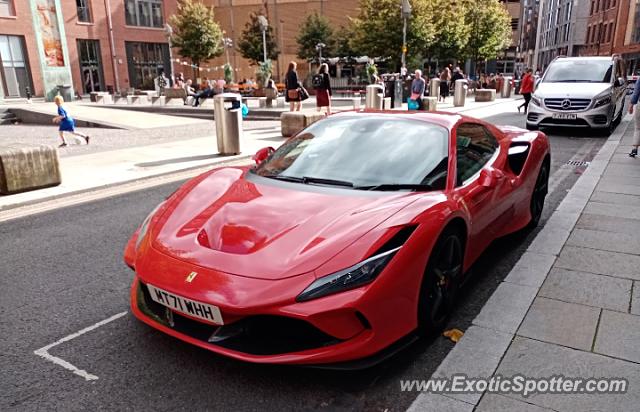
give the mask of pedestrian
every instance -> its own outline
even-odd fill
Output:
[[[534,82],[532,72],[532,71],[529,67],[525,72],[524,76],[522,78],[520,86],[520,92],[524,98],[524,103],[517,107],[519,114],[521,108],[524,108],[524,113],[526,114],[528,110],[528,106],[531,99],[531,94],[532,96],[534,86]]]
[[[455,90],[455,82],[458,80],[463,80],[464,76],[463,71],[459,68],[461,67],[456,67],[452,76],[450,86],[451,90]]]
[[[411,87],[411,99],[417,101],[418,110],[424,110],[423,99],[422,100],[426,86],[426,82],[422,75],[422,71],[418,69],[419,70],[415,70],[415,76],[412,82]]]
[[[287,72],[285,78],[285,88],[286,86],[285,100],[290,103],[290,111],[301,111],[301,99],[300,92],[301,86],[298,79],[297,70],[296,72],[297,66],[296,62],[291,61],[288,66]]]
[[[161,96],[164,95],[164,90],[168,85],[169,87],[169,80],[165,75],[163,70],[159,68],[158,72],[158,76],[154,79],[154,84],[157,95],[157,96]]]
[[[70,116],[68,114],[62,105],[64,102],[63,96],[58,95],[54,97],[54,101],[58,108],[57,111],[58,115],[53,118],[53,122],[59,125],[59,135],[62,142],[58,147],[66,147],[67,145],[64,135],[64,132],[68,132],[74,135],[82,137],[86,142],[86,144],[89,144],[90,138],[88,135],[75,131],[75,123],[74,119]]]
[[[441,72],[440,77],[440,97],[442,100],[442,102],[445,102],[447,96],[449,96],[449,83],[451,79],[451,75],[450,71],[448,67],[444,67],[446,68]]]
[[[640,98],[640,77],[635,83],[633,93],[630,100],[629,113],[634,115],[633,116],[635,128],[634,126],[633,148],[629,154],[630,157],[635,158],[638,154],[638,148],[640,145],[640,109],[634,109]]]
[[[323,106],[327,108],[327,115],[331,115],[331,100],[332,92],[330,83],[329,68],[327,63],[321,64],[317,74],[313,78],[312,82],[316,92],[316,100],[317,110],[321,111]]]

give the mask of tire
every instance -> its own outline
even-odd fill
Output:
[[[418,305],[418,334],[422,336],[435,336],[443,330],[450,316],[455,303],[462,276],[465,240],[458,229],[452,226],[448,226],[440,236],[433,249],[423,278]]]
[[[541,167],[533,190],[531,195],[530,206],[531,219],[527,227],[530,229],[537,227],[543,212],[545,199],[548,192],[549,168],[549,163],[545,160]]]
[[[531,125],[527,123],[525,127],[526,127],[527,130],[531,131],[535,131],[539,129],[540,128],[536,125]]]

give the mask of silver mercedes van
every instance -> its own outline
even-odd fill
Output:
[[[623,116],[626,92],[626,74],[623,61],[618,55],[608,57],[558,57],[551,62],[535,89],[529,105],[526,121],[526,129],[533,130],[543,127],[570,127],[598,129],[608,135],[613,131]]]

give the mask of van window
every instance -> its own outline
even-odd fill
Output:
[[[557,59],[549,67],[542,81],[545,83],[551,82],[596,83],[610,83],[612,78],[613,65],[611,60],[579,60]]]

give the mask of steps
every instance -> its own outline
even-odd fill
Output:
[[[17,118],[16,115],[7,109],[0,109],[0,125],[9,125],[16,124],[20,123],[20,119]]]

